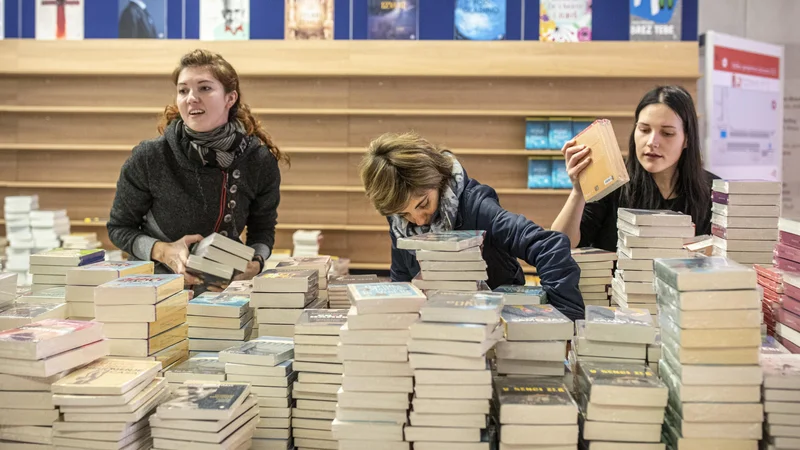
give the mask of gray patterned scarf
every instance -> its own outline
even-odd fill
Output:
[[[225,169],[229,167],[238,156],[242,154],[249,144],[244,127],[240,121],[236,120],[230,121],[223,125],[207,132],[198,132],[191,129],[181,120],[177,125],[178,129],[182,129],[188,138],[190,146],[188,159],[197,161],[204,166],[219,167]]]
[[[453,230],[456,223],[460,197],[464,191],[465,185],[465,174],[462,166],[453,154],[449,152],[443,153],[452,159],[453,165],[451,178],[440,194],[438,209],[432,219],[430,224],[418,226],[410,222],[398,214],[389,216],[391,223],[391,231],[395,237],[399,238],[412,236],[430,232],[440,232]]]

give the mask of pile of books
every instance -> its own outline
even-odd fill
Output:
[[[318,289],[316,297],[323,302],[328,302],[328,280],[332,267],[332,259],[330,256],[320,255],[311,257],[292,257],[279,262],[276,267],[276,270],[281,272],[285,271],[314,270],[318,271]]]
[[[770,264],[772,260],[772,252],[778,238],[777,227],[780,211],[782,182],[712,180],[712,214],[713,254],[729,258],[742,264]]]
[[[30,224],[35,248],[42,249],[56,248],[61,247],[61,236],[66,235],[70,233],[70,222],[66,210],[34,210],[30,212]]]
[[[797,303],[797,311],[800,311],[800,302],[796,302],[787,296],[784,295],[786,290],[783,278],[784,271],[770,264],[756,264],[752,266],[756,270],[757,276],[757,280],[762,296],[762,307],[763,325],[762,334],[770,336],[777,336],[776,328],[782,307],[782,304],[785,298],[788,305],[791,309]]]
[[[251,296],[253,284],[253,279],[241,280],[232,281],[222,292],[226,294],[234,294],[250,298]],[[251,301],[250,306],[253,313],[253,320],[251,336],[258,337],[260,333],[257,313],[258,309],[253,306]]]
[[[188,333],[190,354],[209,352],[217,352],[236,345],[251,338],[254,320],[249,296],[245,295],[211,292],[207,291],[189,300],[186,312],[186,321],[188,325]]]
[[[412,281],[414,285],[423,290],[475,291],[482,290],[489,290],[485,282],[488,278],[485,262],[482,257],[481,246],[483,242],[485,232],[481,230],[460,230],[438,233],[428,233],[397,239],[397,249],[416,250],[416,257],[420,265],[420,271]]]
[[[479,443],[486,437],[488,420],[486,410],[493,396],[492,373],[488,366],[486,354],[503,338],[503,328],[499,325],[503,299],[501,294],[440,291],[432,294],[420,310],[420,324],[412,326],[412,335],[408,344],[409,358],[414,374],[414,391],[413,410],[410,414],[410,426],[405,428],[405,438],[417,448],[443,442],[457,448],[464,443]]]
[[[30,272],[33,276],[32,292],[53,287],[66,286],[66,282],[67,272],[72,268],[89,265],[104,260],[105,254],[104,250],[100,249],[86,250],[74,250],[57,248],[37,253],[30,256]]]
[[[0,273],[0,309],[12,304],[17,297],[17,287],[18,273],[8,272],[6,273]]]
[[[0,330],[5,330],[19,327],[28,324],[46,319],[67,319],[67,303],[29,303],[22,301],[17,301],[0,312]]]
[[[571,251],[572,256],[578,265],[581,271],[579,286],[585,305],[609,306],[609,292],[612,281],[614,264],[618,257],[616,253],[606,251],[601,249],[589,248],[578,248]]]
[[[319,230],[298,230],[293,233],[292,238],[294,247],[292,252],[293,256],[297,257],[318,256],[319,254],[320,245],[323,239],[322,232]]]
[[[792,353],[800,353],[800,222],[792,220],[781,218],[779,222],[779,242],[776,246],[774,258],[775,266],[783,271],[783,284],[784,292],[780,299],[780,308],[775,308],[775,334],[783,345],[787,347]],[[765,298],[767,293],[765,289]]]
[[[250,392],[257,400],[259,420],[252,435],[253,439],[251,449],[258,450],[293,449],[293,444],[291,436],[292,385],[296,379],[296,374],[293,370],[293,342],[291,338],[264,336],[219,352],[219,361],[225,363],[225,371],[228,383],[248,383]]]
[[[167,399],[168,393],[166,380],[157,376],[162,364],[156,361],[128,360],[103,358],[79,369],[52,384],[52,403],[58,406],[64,421],[54,424],[53,444],[60,448],[115,448],[141,448],[151,443],[148,416],[161,403]]]
[[[780,449],[792,449],[800,447],[800,355],[794,354],[761,354],[761,364],[764,374],[764,388],[763,393],[764,409],[766,414],[765,423],[765,434],[763,442],[771,448]]]
[[[244,272],[255,253],[255,249],[217,233],[213,233],[199,242],[193,247],[187,260],[186,267],[187,272],[198,277],[207,285],[226,286],[231,280],[235,272]]]
[[[347,293],[349,284],[364,283],[378,283],[379,280],[376,274],[366,274],[364,275],[346,275],[333,277],[329,280],[328,289],[328,307],[332,309],[349,309],[351,306]]]
[[[188,359],[172,366],[168,371],[164,372],[164,376],[167,381],[169,388],[173,390],[188,381],[226,381],[225,363],[218,360],[218,353],[208,353],[199,353],[192,356]]]
[[[0,406],[0,448],[15,448],[10,442],[49,445],[53,444],[53,424],[59,420],[59,412],[53,403],[51,384],[62,378],[71,370],[87,364],[108,354],[108,343],[103,338],[103,324],[90,322],[48,319],[18,328],[0,332]],[[27,448],[17,443],[17,447]]]
[[[149,417],[154,449],[261,449],[255,443],[253,436],[259,421],[259,407],[249,385],[245,383],[213,382],[202,383],[189,381],[175,390],[168,401],[159,405],[155,414]]]
[[[96,249],[102,247],[102,243],[98,240],[97,233],[93,232],[84,232],[80,233],[72,233],[61,236],[62,242],[62,248],[71,249]],[[109,258],[113,260],[118,258]]]
[[[690,258],[690,252],[683,247],[684,239],[694,238],[695,230],[691,216],[667,210],[643,210],[619,208],[617,224],[618,230],[618,254],[617,269],[612,284],[612,303],[623,307],[647,309],[653,317],[653,322],[658,324],[656,296],[653,284],[653,260],[657,258]]]
[[[655,265],[661,323],[662,358],[660,362],[660,374],[670,391],[670,402],[666,417],[665,437],[672,447],[699,445],[711,441],[721,448],[755,448],[762,436],[763,406],[760,402],[760,392],[763,376],[759,361],[761,342],[760,324],[761,310],[755,271],[725,257],[656,260]]]
[[[658,445],[662,440],[662,425],[665,419],[665,407],[667,407],[669,392],[664,383],[646,366],[635,364],[623,364],[579,361],[576,380],[578,400],[581,410],[581,434],[582,448],[612,450],[625,447],[638,448],[664,448],[663,444]]]
[[[189,297],[189,291],[184,290],[184,276],[175,274],[154,274],[152,275],[130,275],[100,285],[95,288],[95,312],[96,320],[107,324],[106,335],[109,339],[111,356],[119,357],[142,358],[160,361],[165,370],[175,363],[188,358],[188,351],[186,314]]]
[[[496,377],[495,384],[494,409],[499,412],[500,442],[502,447],[515,448],[576,448],[579,441],[578,414],[578,407],[563,382],[557,379],[542,377]],[[487,443],[486,448],[492,448]]]
[[[94,303],[94,291],[95,287],[128,275],[145,274],[154,274],[154,264],[150,261],[101,261],[91,264],[67,269],[65,293],[68,306],[68,316],[77,320],[90,320],[95,318]]]
[[[648,347],[656,342],[656,329],[648,311],[640,309],[602,307],[590,305],[586,307],[585,321],[576,321],[576,333],[574,341],[574,349],[578,361],[586,361],[645,365],[647,359]]]
[[[399,342],[394,332],[405,330],[419,318],[419,311],[426,298],[422,292],[410,283],[375,283],[371,284],[352,284],[348,286],[348,293],[353,306],[348,313],[346,326],[342,327],[338,355],[343,364],[342,386],[337,394],[338,402],[335,419],[332,424],[333,437],[339,442],[339,448],[343,450],[363,448],[394,447],[410,448],[404,441],[403,427],[407,422],[410,394],[413,390],[413,375],[409,360],[407,341]]]
[[[515,285],[500,285],[492,291],[503,295],[503,301],[504,305],[535,305],[547,303],[547,294],[541,286]]]
[[[298,375],[293,390],[296,405],[292,412],[292,422],[294,443],[297,448],[324,449],[330,448],[337,449],[338,445],[333,436],[331,428],[336,412],[337,394],[342,385],[342,365],[337,356],[340,330],[346,322],[348,310],[308,309],[303,312],[295,327],[295,355],[294,368]]]
[[[250,295],[250,306],[256,309],[259,333],[263,335],[289,337],[294,336],[294,326],[305,308],[317,308],[326,302],[318,298],[319,284],[319,271],[312,270],[281,271],[277,269],[268,269],[254,277],[252,291]]]
[[[30,212],[39,209],[38,195],[31,196],[4,196],[4,216],[6,232],[5,234],[8,240],[8,245],[6,249],[7,260],[5,270],[19,274],[21,285],[30,285],[29,268],[29,258],[32,253],[42,249],[36,249],[30,225]]]
[[[508,305],[503,307],[501,315],[506,334],[506,340],[498,343],[496,350],[497,373],[502,375],[547,376],[556,376],[563,377],[565,372],[566,344],[574,335],[574,327],[572,321],[551,305]]]

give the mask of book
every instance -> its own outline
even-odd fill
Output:
[[[572,189],[573,186],[566,167],[566,160],[559,158],[554,158],[552,162],[552,185],[553,189]]]
[[[658,259],[654,261],[654,272],[656,276],[670,286],[679,291],[693,291],[751,289],[756,288],[757,280],[756,271],[729,259],[716,257],[711,257],[676,259]]]
[[[525,146],[526,150],[542,150],[551,149],[548,139],[549,131],[549,123],[547,118],[540,118],[530,117],[526,119],[526,131]],[[550,157],[543,157],[543,161],[550,161]]]
[[[592,403],[607,405],[667,407],[668,390],[666,385],[645,365],[607,363],[580,361],[578,365],[578,377],[588,399]]]
[[[285,40],[329,40],[333,39],[334,27],[334,0],[286,0],[285,7]]]
[[[224,317],[239,317],[246,313],[250,308],[250,297],[246,295],[219,293],[209,292],[205,292],[189,300],[187,308],[187,314],[203,316]]]
[[[195,255],[189,255],[186,264],[186,271],[200,279],[205,284],[220,287],[226,286],[230,281],[234,273],[234,267],[223,264]]]
[[[223,0],[200,0],[199,21],[199,36],[201,40],[213,41],[226,40],[250,40],[250,13],[249,2],[238,1],[234,2]]]
[[[482,244],[485,233],[483,230],[455,230],[446,232],[433,232],[397,239],[397,248],[411,250],[450,251],[460,251],[479,246]]]
[[[148,380],[152,380],[161,368],[161,362],[155,361],[102,358],[87,365],[71,373],[65,377],[55,382],[52,386],[52,393],[57,394],[82,395],[120,395],[124,394],[136,386]]]
[[[558,150],[562,149],[566,142],[570,140],[573,136],[571,118],[552,117],[548,119],[549,126],[548,127],[548,147],[554,150]]]
[[[368,39],[413,40],[418,39],[418,21],[419,21],[417,0],[396,0],[392,1],[378,0],[369,0],[368,7]]]
[[[5,330],[15,328],[45,319],[67,319],[67,303],[29,303],[17,302],[7,309],[0,312],[0,330]]]
[[[215,382],[201,383],[187,382],[175,389],[170,400],[158,406],[157,413],[159,419],[192,420],[224,420],[231,419],[238,406],[250,395],[250,385],[246,383]]]
[[[123,277],[97,286],[94,291],[95,305],[152,305],[182,290],[184,286],[184,276],[176,274],[143,274]]]
[[[454,28],[456,40],[477,40],[486,41],[506,39],[506,6],[507,0],[456,0],[454,12]]]
[[[777,182],[758,180],[732,180],[716,179],[712,181],[712,191],[728,194],[782,194],[782,186],[781,182]]]
[[[41,321],[22,326],[17,328],[0,332],[0,357],[30,360],[38,360],[95,342],[103,339],[103,324],[98,322],[89,322],[69,320],[46,319]]]
[[[166,0],[138,0],[136,1],[120,1],[118,15],[118,37],[121,39],[165,39],[167,36],[167,15]]]
[[[541,0],[540,5],[539,40],[551,42],[578,42],[591,41],[592,33],[592,5],[591,0]]]
[[[268,366],[274,366],[279,364],[294,357],[294,348],[293,339],[289,338],[275,337],[262,337],[258,338],[224,350],[218,353],[220,362],[251,365]]]
[[[492,291],[503,295],[505,305],[517,305],[540,304],[546,303],[547,297],[543,287],[539,286],[513,285],[500,285]]]
[[[218,233],[212,233],[199,242],[195,244],[192,249],[191,254],[213,260],[219,263],[226,264],[225,261],[219,261],[209,255],[223,255],[213,249],[217,249],[234,256],[247,262],[251,260],[255,253],[255,249],[235,240],[222,235]]]
[[[318,279],[319,275],[317,270],[306,270],[280,271],[276,269],[267,269],[253,278],[253,292],[278,292],[282,293],[291,292],[306,292],[314,288],[318,283]]]
[[[627,308],[621,307],[615,308],[591,305],[586,305],[586,311],[585,328],[586,338],[590,340],[613,342],[651,344],[655,342],[655,336],[656,332],[650,311],[643,309]]]
[[[57,248],[30,255],[30,265],[75,266],[80,266],[89,264],[103,260],[106,251],[100,249],[81,250]]]
[[[553,162],[552,158],[544,156],[528,157],[528,189],[549,189],[553,188]]]
[[[683,0],[630,0],[630,41],[680,41],[682,36],[682,6]]]
[[[484,292],[469,293],[454,291],[437,291],[429,296],[427,301],[419,310],[422,321],[429,322],[468,323],[489,324],[499,322],[500,312],[503,307],[503,295],[494,293]]]
[[[151,261],[102,261],[96,263],[69,269],[66,273],[66,283],[69,285],[92,286],[97,286],[129,275],[142,274],[153,274],[155,264]]]
[[[617,213],[618,219],[622,220],[632,225],[641,226],[681,227],[686,226],[692,226],[692,219],[690,215],[684,214],[669,210],[650,210],[627,208],[618,208]]]
[[[359,314],[411,313],[419,311],[422,305],[428,299],[422,291],[410,283],[368,283],[364,284],[348,284],[348,296],[352,304],[356,306]]]
[[[499,420],[501,424],[537,425],[542,424],[550,425],[577,424],[578,420],[578,408],[567,388],[561,380],[556,379],[529,377],[496,377],[494,381],[497,401],[499,405]]]
[[[346,323],[348,311],[347,309],[340,309],[336,310],[330,309],[307,309],[303,311],[295,325],[295,335],[314,335],[339,336],[340,330]]]
[[[506,329],[507,340],[512,341],[566,340],[570,340],[574,333],[574,326],[572,321],[551,305],[505,305],[502,310],[501,315],[502,321]]]
[[[35,16],[36,20],[35,33],[36,40],[83,40],[84,36],[84,0],[56,1],[40,0],[36,0],[35,5]]]
[[[575,137],[576,145],[585,145],[590,148],[592,161],[580,174],[579,181],[586,202],[600,200],[629,181],[629,177],[611,122],[606,119],[599,119]]]

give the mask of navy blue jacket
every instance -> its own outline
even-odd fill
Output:
[[[468,178],[465,173],[465,188],[459,200],[459,206],[455,230],[485,230],[482,254],[487,264],[488,279],[487,283],[492,289],[505,284],[523,285],[525,281],[523,272],[517,258],[535,266],[550,303],[572,320],[584,319],[584,303],[578,288],[580,270],[570,253],[570,243],[567,236],[559,232],[545,230],[523,216],[506,211],[501,207],[495,189]],[[396,247],[396,238],[392,233],[392,261],[390,274],[392,281],[407,282],[419,273],[420,267],[413,253]]]

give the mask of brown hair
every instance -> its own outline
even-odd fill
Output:
[[[441,189],[451,177],[453,163],[449,156],[443,154],[445,150],[438,147],[414,133],[395,134],[387,133],[372,141],[368,148],[367,153],[360,163],[359,168],[360,175],[367,196],[379,213],[385,216],[396,214],[403,210],[412,196],[422,195],[424,191],[431,189]]]
[[[202,49],[197,49],[182,56],[178,65],[172,72],[172,83],[177,86],[179,76],[183,69],[191,67],[201,67],[208,68],[212,74],[223,86],[226,93],[237,92],[237,99],[230,111],[229,120],[235,117],[243,124],[247,135],[254,135],[266,146],[279,162],[289,163],[289,157],[280,151],[262,125],[251,113],[249,105],[243,102],[238,75],[234,68],[221,55]],[[159,133],[163,134],[169,123],[181,116],[178,107],[173,104],[166,106],[158,127]]]

